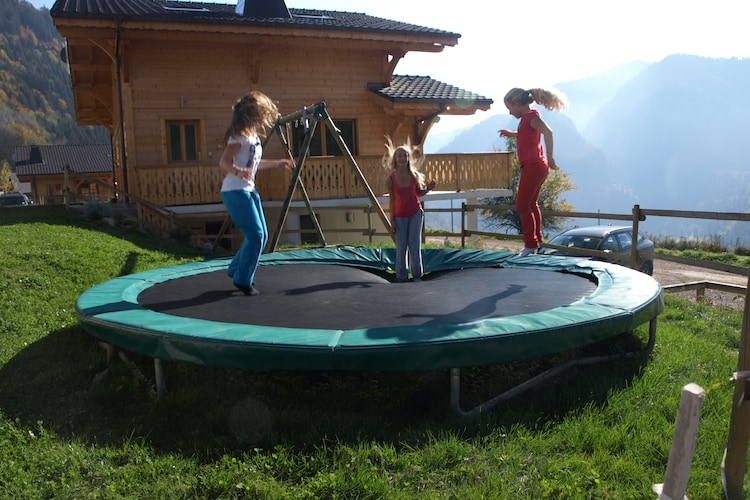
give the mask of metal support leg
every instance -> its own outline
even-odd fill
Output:
[[[649,339],[647,345],[641,350],[620,354],[575,358],[547,370],[468,411],[464,411],[460,405],[460,368],[451,368],[450,379],[450,405],[453,412],[462,417],[476,416],[478,414],[491,410],[501,402],[516,396],[572,367],[590,365],[616,360],[622,360],[650,354],[655,344],[657,319],[653,317],[649,324]]]
[[[156,400],[159,401],[163,398],[166,393],[166,387],[164,375],[163,371],[162,360],[158,358],[154,358],[154,367],[156,386]]]

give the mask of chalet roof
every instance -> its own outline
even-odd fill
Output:
[[[381,83],[368,83],[368,89],[373,92],[392,101],[459,101],[470,102],[476,105],[484,104],[488,106],[492,104],[493,100],[431,78],[427,76],[393,75],[390,85],[386,86]]]
[[[420,36],[446,36],[460,38],[461,34],[375,17],[361,13],[332,11],[312,9],[287,9],[292,17],[250,17],[235,13],[235,4],[225,4],[160,0],[57,0],[50,11],[52,18],[112,19],[183,23],[233,24],[251,26],[265,26],[388,33],[399,33]]]
[[[46,175],[62,175],[65,164],[69,166],[72,171],[79,173],[104,173],[113,171],[112,146],[108,144],[93,144],[91,145],[42,145],[20,146],[15,147],[15,173],[19,176]]]

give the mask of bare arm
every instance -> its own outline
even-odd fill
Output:
[[[234,164],[234,158],[238,151],[240,150],[241,146],[238,142],[233,144],[227,144],[224,149],[220,158],[219,164],[220,168],[228,173],[240,176],[239,175],[239,170]]]
[[[553,154],[554,143],[552,131],[542,119],[538,117],[533,117],[530,122],[531,127],[540,132],[543,137],[549,167],[553,170],[559,170],[559,166],[556,165]]]
[[[513,137],[513,138],[517,137],[517,131],[513,131],[504,129],[502,129],[498,131],[500,137]]]
[[[436,187],[436,181],[434,180],[430,180],[425,183],[425,188],[423,189],[417,189],[417,193],[420,197],[425,195]]]
[[[291,159],[287,159],[271,160],[261,159],[259,163],[258,170],[263,170],[275,168],[285,168],[290,169],[294,167],[294,161]]]

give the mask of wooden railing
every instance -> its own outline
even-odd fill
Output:
[[[156,205],[167,206],[220,203],[220,187],[224,174],[217,165],[171,166],[140,166],[131,174],[135,179],[130,191]],[[437,191],[464,191],[476,189],[511,188],[511,154],[506,152],[439,155],[428,155],[422,169],[427,178],[437,180]],[[301,179],[311,199],[336,199],[366,196],[366,192],[349,162],[344,157],[310,157],[305,160],[301,174]],[[286,197],[291,174],[285,171],[272,170],[259,172],[257,179],[258,188],[265,200],[281,200]],[[360,156],[355,159],[374,194],[384,194],[387,172],[382,168],[380,156]]]

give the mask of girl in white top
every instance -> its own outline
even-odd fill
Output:
[[[273,168],[291,168],[295,165],[292,159],[270,160],[262,159],[261,137],[265,137],[266,129],[274,125],[279,116],[278,108],[269,97],[259,91],[251,91],[236,102],[233,106],[232,120],[225,134],[225,147],[219,162],[219,167],[227,173],[221,188],[221,197],[234,223],[243,234],[243,242],[228,267],[227,273],[233,280],[233,285],[249,297],[260,293],[254,286],[254,278],[260,257],[268,240],[268,231],[259,195],[255,187],[255,176],[258,170]]]

